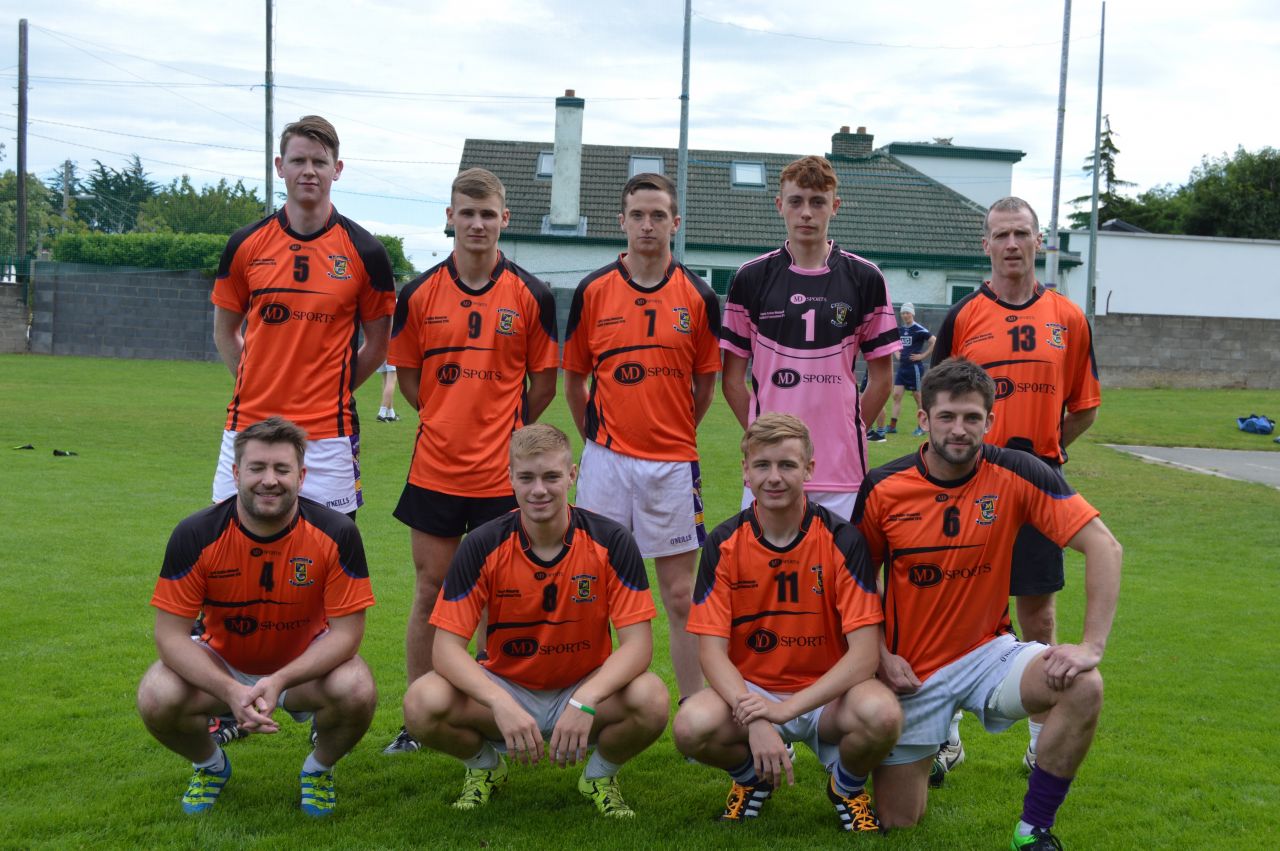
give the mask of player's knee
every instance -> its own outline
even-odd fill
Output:
[[[354,657],[330,673],[325,682],[325,692],[331,703],[344,717],[372,717],[377,705],[377,691],[372,675],[364,661],[358,657]]]
[[[1104,694],[1103,679],[1100,673],[1095,669],[1078,675],[1063,695],[1063,702],[1069,702],[1072,707],[1079,715],[1089,718],[1095,718],[1099,716],[1102,708]]]
[[[139,684],[136,699],[138,712],[148,727],[162,726],[172,721],[185,689],[176,675],[160,662],[156,661],[147,671]]]
[[[886,689],[876,691],[873,696],[865,697],[859,706],[858,715],[864,727],[866,737],[873,742],[882,743],[892,743],[897,741],[901,731],[903,716],[900,703],[894,695]]]
[[[454,702],[453,687],[436,673],[431,672],[415,680],[407,690],[403,702],[403,710],[406,726],[415,734],[433,729],[445,720]]]
[[[696,756],[706,745],[716,729],[715,717],[718,713],[709,712],[707,707],[695,698],[685,702],[679,709],[672,723],[672,734],[677,748],[684,756]]]
[[[912,802],[885,800],[878,794],[875,801],[876,813],[883,829],[887,830],[913,827],[918,824],[923,817],[926,809],[926,801]]]

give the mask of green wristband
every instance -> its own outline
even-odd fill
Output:
[[[576,700],[576,699],[571,698],[568,702],[570,706],[592,716],[596,716],[596,711],[595,709]]]

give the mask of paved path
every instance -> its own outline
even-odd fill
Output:
[[[1177,447],[1160,447],[1104,444],[1111,448],[1132,454],[1149,462],[1160,463],[1206,474],[1237,480],[1256,482],[1280,489],[1280,452],[1270,451],[1235,450]]]

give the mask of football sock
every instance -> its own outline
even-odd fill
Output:
[[[759,785],[761,781],[757,776],[754,764],[754,759],[749,750],[747,758],[742,764],[735,768],[728,771],[734,781],[745,786],[752,786]]]
[[[951,720],[948,732],[948,744],[953,746],[960,743],[959,726],[962,716],[962,711],[956,711]]]
[[[385,407],[380,407],[378,412],[378,416],[382,417],[386,417],[388,414],[388,409]]]
[[[303,764],[302,771],[308,773],[328,772],[332,770],[332,766],[322,764],[316,757],[314,749],[307,757]]]
[[[615,776],[620,769],[620,765],[610,761],[601,755],[599,748],[595,748],[585,767],[584,772],[586,779],[591,780]]]
[[[834,785],[837,792],[846,798],[855,798],[863,791],[867,779],[866,775],[858,775],[848,771],[841,762],[837,762],[833,773]]]
[[[465,767],[470,770],[479,769],[494,769],[500,764],[500,755],[490,742],[485,741],[473,757],[463,760]]]
[[[193,768],[198,769],[205,769],[219,774],[225,770],[225,755],[221,747],[215,744],[215,750],[212,756],[203,762],[193,762]]]
[[[387,408],[387,412],[386,416],[389,418],[394,418],[396,415],[393,407]]]
[[[1030,737],[1029,742],[1031,751],[1034,753],[1037,749],[1038,738],[1042,730],[1043,724],[1032,721],[1029,721]]]
[[[1068,778],[1063,778],[1050,774],[1037,765],[1030,774],[1021,820],[1031,826],[1049,828],[1053,826],[1057,811],[1065,799],[1072,781]]]
[[[898,417],[893,417],[890,421],[890,428],[896,428],[898,421]]]

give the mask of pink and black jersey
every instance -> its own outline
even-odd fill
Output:
[[[787,245],[744,264],[734,278],[725,307],[720,346],[723,350],[751,360],[750,377],[751,396],[750,421],[766,410],[789,413],[803,420],[811,431],[815,447],[816,472],[806,488],[813,491],[856,492],[867,469],[864,427],[854,366],[859,353],[868,360],[890,355],[901,348],[898,326],[884,276],[874,264],[831,243],[825,269],[808,270],[797,267]]]

